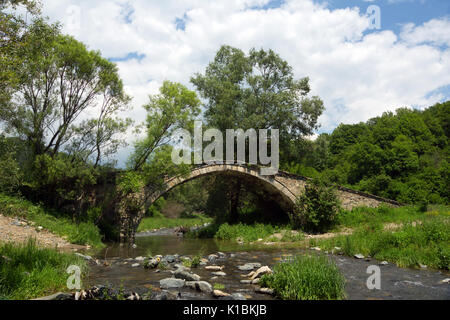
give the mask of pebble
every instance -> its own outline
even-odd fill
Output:
[[[213,291],[212,285],[205,281],[187,281],[185,284],[186,286],[201,292],[212,293]]]
[[[364,255],[360,254],[356,254],[353,256],[357,259],[364,259]]]
[[[224,268],[221,266],[205,266],[206,271],[207,270],[214,271],[220,271]]]
[[[221,271],[217,271],[219,272],[212,272],[212,275],[217,276],[226,276],[226,273]]]
[[[208,256],[208,260],[211,262],[212,262],[218,258],[219,258],[219,256],[215,254],[211,254]]]
[[[219,290],[214,290],[213,292],[213,296],[216,297],[227,297],[231,295],[229,294]]]
[[[234,293],[229,296],[234,300],[247,300],[245,296],[240,293]]]
[[[274,290],[270,288],[257,288],[255,291],[259,293],[267,294],[272,295],[274,292]]]
[[[388,262],[387,261],[384,261],[380,262],[380,265],[388,265]]]
[[[141,265],[139,263],[135,263],[130,266],[132,267],[138,267]]]
[[[259,263],[246,263],[246,264],[239,266],[238,267],[239,270],[244,271],[249,271],[254,269],[257,268],[261,267],[261,264]]]

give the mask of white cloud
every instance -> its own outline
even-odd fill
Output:
[[[415,45],[427,43],[437,46],[445,46],[450,47],[450,18],[443,18],[441,19],[433,19],[419,26],[415,26],[413,23],[409,23],[403,26],[400,36],[404,41],[411,45]]]
[[[399,37],[389,30],[367,33],[369,23],[364,11],[354,8],[330,10],[323,4],[317,4],[309,0],[298,1],[288,0],[281,7],[268,10],[250,9],[268,4],[268,0],[227,1],[177,0],[172,1],[80,0],[47,0],[43,11],[54,20],[61,20],[65,25],[65,30],[94,49],[100,49],[105,57],[124,57],[132,51],[146,56],[140,61],[133,59],[117,63],[128,92],[133,95],[135,108],[129,115],[140,122],[145,118],[145,112],[141,107],[147,100],[148,94],[155,93],[164,79],[182,82],[191,87],[188,80],[196,72],[202,72],[222,44],[227,44],[246,50],[253,48],[272,48],[293,66],[296,77],[310,76],[313,94],[319,95],[324,101],[327,109],[320,119],[323,129],[330,130],[340,122],[349,123],[364,121],[385,111],[404,106],[428,106],[446,97],[441,94],[429,94],[450,84],[450,53],[449,47],[450,24],[448,19],[434,19],[419,26],[411,24],[405,25]],[[175,18],[185,19],[185,30],[176,30]],[[80,16],[68,15],[67,11],[71,5],[79,7]],[[80,21],[79,25],[74,27],[73,21]],[[126,21],[127,13],[131,22]]]

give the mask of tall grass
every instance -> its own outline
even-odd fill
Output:
[[[83,222],[78,224],[74,223],[71,219],[58,213],[49,211],[41,205],[37,205],[21,198],[8,196],[0,193],[0,213],[10,216],[18,216],[34,222],[36,226],[41,226],[60,236],[67,236],[67,240],[71,243],[83,245],[87,244],[97,248],[103,246],[102,241],[102,237],[98,228],[93,223]]]
[[[58,291],[66,290],[66,283],[68,276],[66,270],[69,265],[78,265],[84,273],[87,269],[86,262],[82,259],[72,254],[61,253],[54,249],[48,249],[38,248],[33,240],[29,240],[27,244],[18,245],[10,244],[6,244],[0,245],[0,299],[14,299],[18,300],[35,298],[41,296],[52,294]]]
[[[334,262],[325,256],[314,256],[297,256],[290,261],[279,263],[274,266],[273,274],[267,274],[262,277],[260,284],[266,287],[272,288],[277,297],[286,300],[333,300],[345,298],[345,279]]]

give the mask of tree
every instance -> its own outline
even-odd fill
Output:
[[[5,9],[11,9],[14,11],[19,6],[25,6],[27,12],[34,16],[38,15],[40,12],[40,2],[29,0],[2,0],[0,3],[0,107],[5,106],[11,99],[13,89],[18,85],[19,80],[17,76],[16,71],[20,68],[22,61],[16,52],[25,44],[25,40],[23,36],[26,28],[26,23],[23,18],[13,13],[7,13]]]
[[[9,7],[13,9],[15,9],[19,6],[24,6],[28,12],[32,14],[36,14],[40,13],[40,10],[41,4],[39,1],[27,0],[3,0],[1,1],[0,2],[0,11],[2,11]]]
[[[128,167],[134,171],[141,172],[146,184],[151,183],[156,184],[162,181],[164,176],[175,174],[179,170],[186,170],[185,166],[177,166],[171,162],[171,154],[172,148],[170,144],[173,140],[173,135],[177,129],[192,129],[195,117],[200,113],[200,102],[195,92],[189,90],[181,84],[165,81],[160,89],[160,93],[149,97],[149,103],[144,106],[147,111],[147,117],[145,125],[146,134],[145,138],[138,141],[135,145],[135,149],[128,162]]]
[[[280,143],[285,147],[290,140],[299,141],[303,136],[312,134],[314,129],[318,128],[317,119],[324,110],[323,103],[318,97],[307,97],[310,90],[308,77],[295,80],[291,66],[272,50],[259,50],[251,49],[247,57],[241,50],[227,46],[222,46],[217,53],[214,61],[209,64],[204,74],[197,74],[190,79],[205,100],[206,98],[205,117],[207,124],[224,132],[227,129],[280,129]]]
[[[83,127],[85,123],[76,130],[77,121],[86,111],[97,108],[101,103],[101,109],[96,125],[107,129],[97,129],[95,144],[98,159],[101,155],[102,137],[105,130],[111,132],[112,128],[118,129],[122,127],[109,126],[112,116],[127,105],[129,99],[124,92],[122,83],[119,77],[116,65],[101,57],[99,52],[88,50],[85,45],[70,37],[61,34],[59,24],[49,25],[42,19],[36,19],[23,36],[23,45],[17,50],[17,55],[21,61],[21,67],[15,71],[18,80],[17,85],[12,88],[11,98],[8,104],[2,106],[0,113],[0,120],[3,121],[9,133],[27,140],[35,155],[48,154],[53,158],[61,151],[63,146],[90,132],[86,132],[90,127]]]
[[[223,132],[227,129],[279,129],[280,139],[280,154],[286,155],[287,160],[292,153],[291,145],[300,142],[305,135],[309,135],[318,127],[317,120],[324,108],[321,100],[317,97],[308,97],[310,90],[308,78],[294,79],[292,67],[272,50],[250,50],[248,55],[239,49],[228,46],[222,46],[218,51],[214,59],[207,67],[204,74],[196,74],[190,79],[206,103],[204,116],[208,126],[216,128]],[[239,180],[222,182],[228,184],[228,199],[231,203],[231,220],[237,221],[237,209],[240,197],[237,193],[241,188],[241,184]]]

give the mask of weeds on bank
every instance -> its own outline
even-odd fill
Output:
[[[282,262],[275,265],[272,274],[267,274],[262,277],[260,283],[262,286],[272,288],[276,296],[281,299],[288,300],[318,300],[345,299],[345,294],[344,290],[345,284],[345,279],[334,262],[325,256],[317,256],[298,256],[287,262]]]
[[[37,247],[34,240],[29,240],[27,244],[22,245],[10,244],[6,244],[0,245],[0,299],[12,299],[16,300],[29,299],[52,294],[58,291],[66,290],[66,283],[69,275],[66,272],[67,267],[71,265],[76,265],[80,267],[83,273],[87,271],[87,266],[85,261],[73,254],[61,253],[54,249],[45,249]]]
[[[326,250],[331,250],[336,247],[340,247],[343,253],[350,256],[359,253],[380,260],[385,260],[395,263],[401,267],[416,267],[421,264],[434,268],[449,270],[450,264],[450,220],[444,216],[434,215],[427,215],[420,221],[407,222],[395,229],[391,230],[384,229],[382,224],[376,221],[359,227],[353,234],[344,236],[338,236],[333,238],[309,241],[311,246],[319,246]]]

